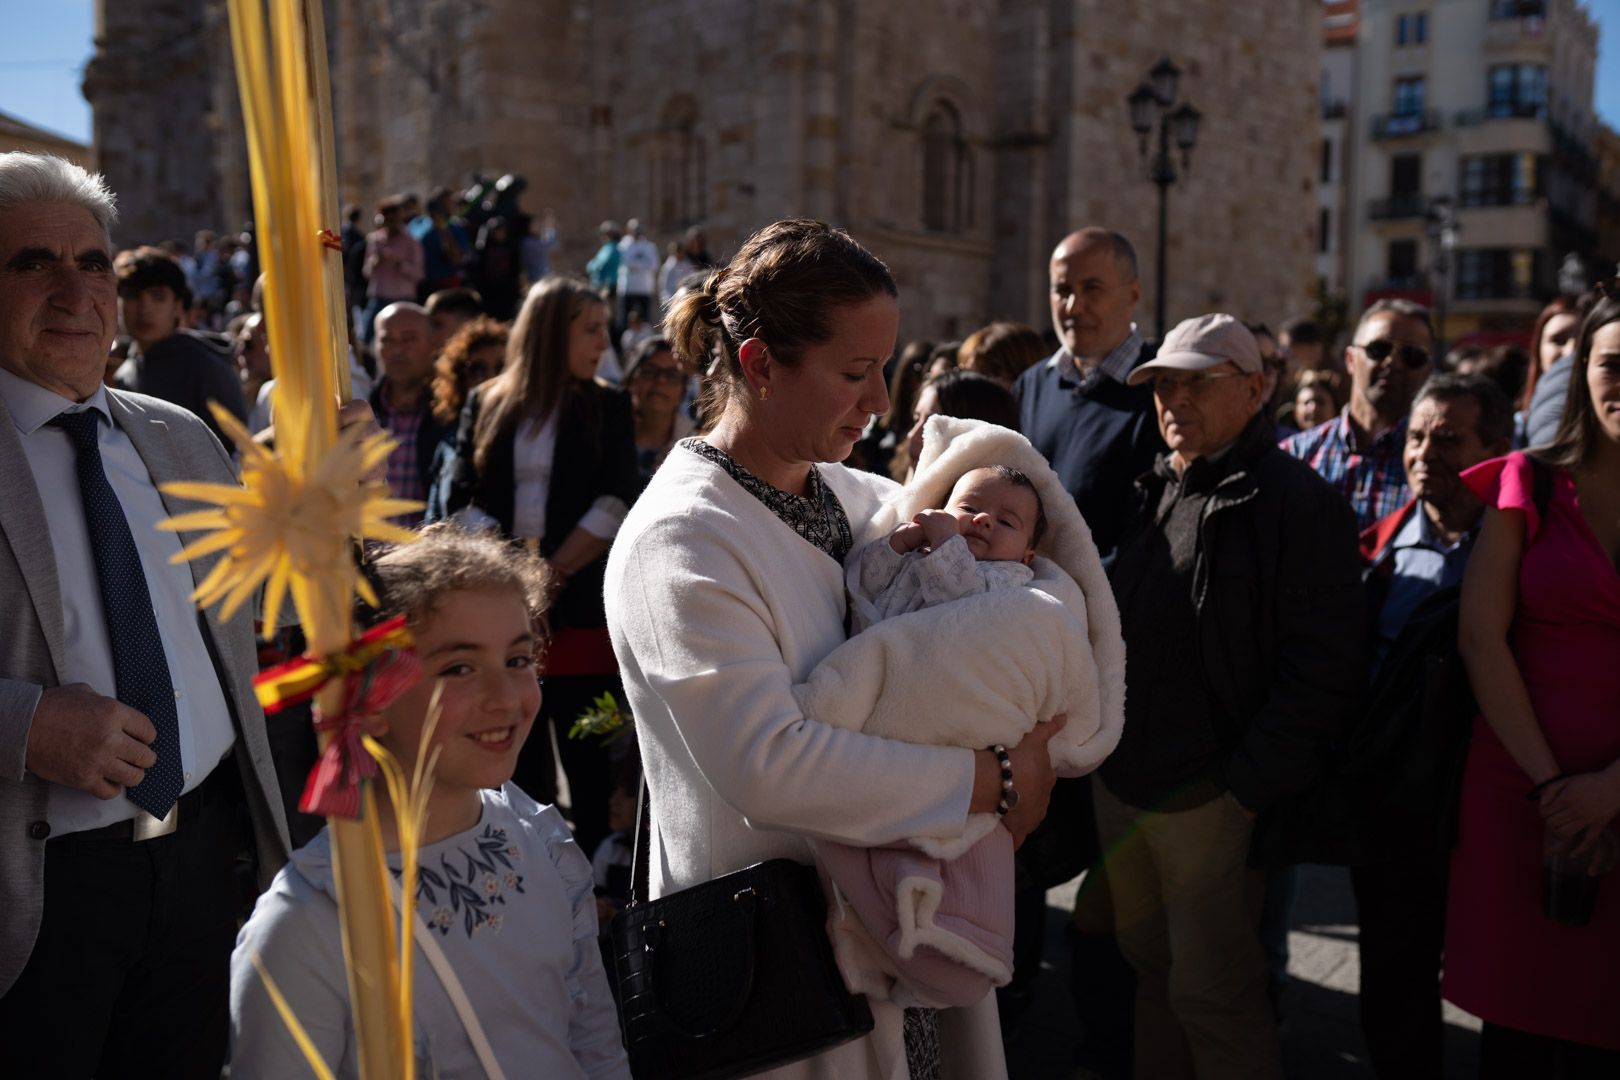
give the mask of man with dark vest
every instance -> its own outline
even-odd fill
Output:
[[[1145,386],[1127,386],[1127,376],[1152,353],[1132,322],[1141,294],[1135,251],[1122,234],[1090,226],[1066,237],[1054,250],[1050,264],[1050,306],[1060,348],[1051,358],[1025,371],[1012,387],[1020,405],[1020,429],[1047,459],[1075,500],[1106,563],[1110,561],[1125,521],[1123,509],[1137,477],[1149,468],[1163,445],[1154,426],[1151,394]]]
[[[1153,351],[1138,334],[1133,318],[1142,293],[1134,249],[1124,235],[1090,226],[1063,238],[1049,261],[1051,318],[1060,346],[1054,355],[1024,371],[1012,388],[1019,401],[1021,430],[1048,460],[1077,504],[1107,566],[1111,561],[1125,524],[1137,477],[1149,469],[1163,445],[1155,426],[1150,389],[1126,384],[1130,374]],[[1076,1008],[1086,1034],[1081,1049],[1083,1063],[1104,1072],[1129,1070],[1132,974],[1108,933],[1111,920],[1088,777],[1058,783],[1047,820],[1020,852],[1016,953],[1020,975],[1000,994],[1004,1023],[1011,1031],[1030,992],[1029,978],[1038,968],[1045,886],[1059,883],[1090,867],[1076,906],[1073,936]]]

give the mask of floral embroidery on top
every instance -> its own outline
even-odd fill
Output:
[[[475,852],[462,846],[440,853],[437,869],[424,864],[420,867],[417,888],[417,908],[423,919],[443,936],[448,935],[458,916],[468,938],[485,929],[498,934],[504,922],[503,914],[490,909],[494,905],[505,905],[507,892],[524,893],[524,876],[516,871],[515,863],[521,863],[523,856],[518,846],[509,840],[505,829],[486,824],[481,835],[474,838]],[[402,872],[396,868],[392,871],[397,878]]]
[[[723,451],[697,437],[681,440],[678,445],[702,457],[726,471],[733,479],[801,537],[840,563],[846,559],[853,545],[853,537],[850,522],[836,495],[813,465],[810,470],[809,481],[810,495],[800,496],[782,491],[752,474]]]

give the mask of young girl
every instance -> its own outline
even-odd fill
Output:
[[[406,615],[424,676],[371,723],[370,731],[411,775],[436,685],[439,716],[429,747],[440,747],[422,845],[414,911],[448,959],[497,1058],[509,1076],[628,1077],[627,1062],[598,948],[591,868],[556,809],[537,805],[509,780],[541,703],[536,661],[547,574],[541,564],[490,535],[468,535],[450,524],[425,528],[418,543],[394,549],[374,564],[383,612]],[[256,953],[328,1065],[342,1078],[359,1074],[340,934],[328,831],[324,829],[283,868],[241,932],[232,959],[233,1078],[306,1077],[311,1073],[252,963]],[[414,969],[416,1057],[444,1077],[484,1075],[474,1041],[420,946]],[[392,868],[399,869],[398,834],[390,801],[378,797],[379,821]]]

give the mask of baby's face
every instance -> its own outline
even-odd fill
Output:
[[[1038,511],[1038,501],[1034,492],[1010,481],[991,470],[981,469],[970,472],[959,478],[944,509],[957,519],[959,529],[974,557],[982,561],[1011,561],[1029,563],[1034,555],[1032,539]]]

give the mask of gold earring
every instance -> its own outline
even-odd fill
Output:
[[[759,386],[759,399],[763,402],[768,400],[769,394],[769,386]]]

